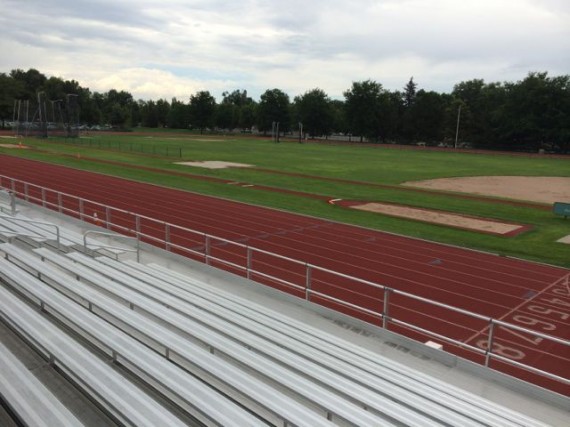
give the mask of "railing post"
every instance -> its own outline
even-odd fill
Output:
[[[165,250],[170,251],[171,249],[171,244],[170,246],[171,240],[171,235],[170,228],[170,224],[166,223],[165,226]]]
[[[80,198],[79,201],[79,219],[82,220],[83,220],[84,212],[84,204],[83,199]]]
[[[106,227],[107,229],[111,229],[111,208],[108,206],[106,206]]]
[[[136,237],[136,260],[139,264],[140,262],[140,237],[138,234]]]
[[[11,215],[14,216],[16,215],[16,196],[14,192],[10,192],[10,201],[11,211]]]
[[[43,187],[41,191],[42,199],[42,206],[45,207],[46,207],[46,191],[45,186],[44,189]]]
[[[210,259],[211,243],[211,239],[209,235],[205,235],[205,261],[207,265],[210,265]]]
[[[312,268],[310,264],[306,263],[306,272],[305,293],[305,297],[306,301],[310,301],[311,290],[312,278]]]
[[[29,187],[28,183],[24,183],[24,196],[25,200],[29,202]],[[14,182],[13,183],[14,185]]]
[[[55,226],[56,230],[56,234],[57,246],[59,250],[61,248],[61,244],[60,239],[61,241],[60,234],[60,228],[57,226]]]
[[[487,348],[485,356],[485,366],[488,367],[492,354],[492,349],[494,338],[494,328],[495,326],[494,319],[491,318],[489,321],[489,334],[487,344]]]
[[[248,245],[247,247],[247,257],[246,264],[247,262],[246,269],[246,275],[247,279],[251,279],[252,258],[252,251],[250,247]]]
[[[63,211],[63,200],[62,193],[60,192],[58,192],[58,210],[61,214]]]
[[[141,227],[140,216],[136,215],[135,218],[135,229],[137,238],[139,238],[139,236],[141,232]]]
[[[389,315],[390,293],[392,289],[388,287],[384,287],[384,295],[382,319],[382,326],[384,329],[388,329]]]

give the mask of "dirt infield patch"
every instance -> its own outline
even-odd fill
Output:
[[[408,182],[401,185],[430,189],[451,191],[488,196],[492,196],[550,204],[559,201],[570,201],[570,177],[536,177],[514,176],[483,176],[479,177],[465,177],[438,179],[422,181]]]
[[[175,164],[212,169],[220,169],[233,167],[244,168],[253,167],[253,165],[247,164],[229,162],[219,161],[202,161],[200,162],[179,162],[175,163]]]
[[[30,147],[24,146],[26,145],[10,144],[0,144],[0,147],[3,148],[10,148],[23,149],[27,149]]]
[[[570,235],[568,235],[558,240],[557,241],[557,242],[566,244],[570,244]]]
[[[488,219],[471,217],[462,215],[424,209],[389,204],[377,203],[366,203],[364,204],[354,205],[350,206],[351,208],[361,210],[379,213],[387,215],[447,226],[485,233],[506,236],[513,236],[529,229],[531,227],[518,224],[506,223]]]

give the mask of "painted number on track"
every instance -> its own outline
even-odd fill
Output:
[[[565,320],[570,319],[570,314],[562,311],[550,309],[550,308],[545,307],[537,305],[530,305],[526,308],[532,312],[544,315],[549,315],[552,317],[556,317],[562,320]]]
[[[561,288],[556,288],[552,289],[552,292],[558,295],[565,296],[570,296],[570,290],[563,287]]]
[[[570,308],[570,301],[566,301],[558,298],[542,298],[541,301],[555,305],[558,305],[566,308]]]
[[[538,327],[545,331],[552,331],[556,329],[556,327],[554,324],[536,319],[528,316],[520,315],[513,316],[513,321],[517,322],[526,326]]]
[[[522,351],[518,349],[511,347],[495,342],[493,342],[491,353],[496,354],[500,356],[514,360],[521,360],[525,358],[526,354]],[[477,341],[476,345],[480,348],[484,350],[488,350],[488,340],[482,339]]]

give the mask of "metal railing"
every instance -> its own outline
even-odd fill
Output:
[[[172,224],[122,209],[112,207],[93,201],[0,175],[0,186],[8,189],[20,198],[77,218],[104,226],[108,229],[122,233],[137,240],[137,258],[139,249],[138,242],[145,242],[186,256],[200,259],[208,265],[224,266],[233,271],[239,272],[249,279],[260,281],[267,280],[295,293],[308,301],[324,301],[378,321],[386,329],[397,326],[422,335],[435,338],[479,355],[484,365],[488,367],[493,359],[570,386],[570,379],[517,361],[515,357],[509,357],[496,350],[498,328],[533,337],[534,342],[545,340],[570,348],[570,341],[490,317],[376,283],[254,247],[242,243]],[[481,323],[480,331],[476,334],[486,337],[483,341],[479,340],[480,346],[470,344],[465,340],[454,338],[419,325],[392,314],[393,310],[403,306],[392,301],[397,297],[447,311]],[[361,285],[380,297],[370,298],[378,304],[371,308],[336,297],[330,292],[315,289],[315,285],[327,282],[329,288],[340,289],[333,284],[334,280],[345,280]],[[254,267],[256,263],[260,266],[267,265],[270,261],[257,262],[257,257],[262,255],[276,262],[286,262],[290,268],[296,268],[297,283]],[[315,278],[317,273],[323,273],[332,279],[324,280]],[[568,284],[570,274],[560,280]],[[215,250],[227,256],[214,255]],[[88,210],[95,212],[90,216]],[[86,235],[84,245],[87,247]]]
[[[93,250],[95,252],[103,253],[106,251],[112,251],[131,252],[136,254],[136,261],[140,263],[140,240],[136,237],[120,235],[113,233],[102,232],[97,230],[88,230],[83,235],[83,246],[86,252],[89,250]],[[114,245],[108,245],[104,244],[99,241],[95,241],[95,243],[88,243],[88,236],[95,235],[113,238],[114,239],[124,239],[134,241],[135,248],[121,246],[121,247]]]
[[[0,186],[0,212],[6,213],[10,215],[15,216],[16,212],[16,198],[14,194],[7,190],[5,195],[4,192]],[[6,203],[6,201],[4,200],[4,195],[8,196],[9,200],[10,201]],[[5,207],[8,206],[9,208]],[[3,205],[5,204],[6,206]]]
[[[36,227],[35,231],[31,230],[27,230],[33,234],[24,234],[17,232],[10,232],[7,230],[3,230],[4,233],[8,233],[15,235],[32,238],[37,238],[42,237],[49,238],[42,233],[53,233],[55,236],[55,240],[59,249],[60,245],[60,228],[56,225],[51,223],[40,221],[15,217],[11,216],[6,216],[0,215],[0,218],[4,219],[15,224],[20,223],[29,224],[37,226],[43,226],[52,227],[56,230],[53,232],[43,229],[39,229]]]

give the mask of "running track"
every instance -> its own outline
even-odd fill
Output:
[[[195,194],[18,158],[0,155],[0,174],[86,199],[227,239],[377,283],[565,339],[570,339],[570,290],[566,278],[569,270],[462,249],[352,226]],[[483,348],[487,338],[486,323],[396,295],[391,295],[391,316],[455,339]],[[570,379],[570,348],[524,334],[500,328],[495,329],[495,352],[525,364],[545,370]],[[384,294],[354,282],[315,271],[312,279],[313,289],[370,309],[381,311]],[[305,284],[304,267],[269,257],[255,256],[253,268],[300,285]],[[490,366],[570,396],[570,387],[506,365],[494,360]],[[212,255],[243,265],[245,255],[229,245],[213,243]],[[379,319],[328,301],[313,299],[313,301],[377,324]],[[189,234],[179,233],[171,236],[172,243],[199,248],[204,242]],[[443,345],[446,350],[478,362],[482,362],[482,357],[450,345]],[[423,341],[431,338],[392,324],[390,329]],[[131,217],[113,214],[112,223],[135,229]],[[165,232],[150,223],[141,225],[145,234],[160,236]],[[294,293],[291,289],[258,276],[253,278],[274,287]],[[105,213],[96,206],[86,204],[86,212],[97,212],[102,219]],[[73,202],[64,198],[63,203],[71,207]]]

